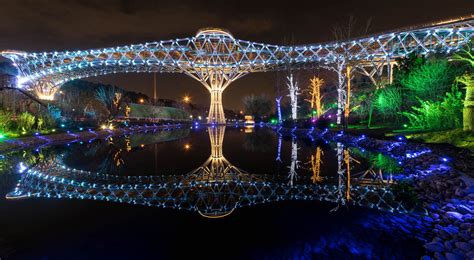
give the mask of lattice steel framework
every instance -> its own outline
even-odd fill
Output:
[[[188,174],[188,178],[196,180],[212,182],[221,181],[235,180],[241,175],[247,173],[240,169],[235,166],[224,157],[223,152],[223,143],[225,131],[226,126],[212,126],[208,127],[208,131],[210,140],[211,150],[211,154],[207,160],[199,167],[194,170]]]
[[[82,199],[99,200],[196,211],[204,216],[213,218],[226,216],[240,207],[285,200],[314,200],[334,202],[338,205],[354,205],[404,213],[413,210],[397,199],[386,182],[373,177],[353,178],[348,174],[350,167],[348,161],[344,162],[341,155],[343,150],[341,143],[337,144],[338,158],[338,178],[325,178],[324,183],[316,182],[312,176],[297,176],[296,140],[292,139],[292,158],[289,175],[262,175],[250,174],[234,166],[222,154],[225,126],[214,126],[208,128],[211,146],[211,154],[204,164],[186,175],[130,176],[103,174],[70,168],[64,165],[61,156],[55,156],[29,169],[23,174],[14,191],[6,195],[7,199],[17,199],[33,197]],[[341,195],[350,193],[350,197]],[[345,164],[347,172],[343,170]]]
[[[204,216],[212,218],[226,216],[237,208],[278,201],[293,200],[314,200],[340,203],[340,192],[344,193],[345,187],[338,185],[337,181],[326,180],[324,184],[314,184],[303,178],[297,183],[291,185],[287,183],[285,176],[240,174],[231,179],[210,181],[204,180],[197,180],[192,176],[188,175],[172,176],[123,176],[100,174],[80,170],[70,169],[60,164],[45,163],[37,166],[25,172],[14,191],[6,195],[7,199],[16,199],[33,197],[54,198],[85,199],[124,203],[175,209],[196,211]],[[401,202],[397,201],[393,193],[386,186],[375,183],[358,183],[353,180],[351,190],[351,200],[344,203],[360,206],[404,213],[411,210]]]
[[[356,39],[338,42],[292,46],[272,45],[235,39],[230,33],[224,30],[212,28],[200,30],[195,37],[108,48],[76,51],[32,53],[17,51],[4,51],[0,54],[10,59],[18,66],[21,73],[19,82],[31,87],[40,82],[50,82],[53,87],[74,79],[123,72],[164,72],[185,73],[202,83],[211,92],[211,106],[209,112],[208,122],[225,123],[222,105],[222,93],[232,82],[248,73],[271,71],[290,67],[301,68],[317,66],[322,64],[331,65],[343,60],[354,69],[366,75],[374,81],[383,74],[383,68],[387,66],[387,73],[389,81],[394,59],[413,53],[427,54],[441,52],[452,52],[460,48],[474,37],[474,16],[443,22]]]

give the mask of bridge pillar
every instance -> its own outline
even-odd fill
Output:
[[[219,89],[211,89],[210,91],[211,99],[208,117],[207,123],[225,124],[226,123],[225,116],[222,103],[222,96],[223,90]]]
[[[58,86],[47,80],[38,80],[40,81],[33,82],[30,87],[39,100],[43,100],[50,101],[54,100],[56,92],[59,90],[59,86]]]
[[[202,83],[210,93],[210,105],[208,115],[207,123],[212,124],[225,125],[226,123],[222,100],[222,95],[225,89],[234,81],[248,73],[247,71],[238,71],[238,68],[234,68],[227,72],[225,68],[215,68],[213,69],[208,69],[201,71],[185,71],[186,74],[197,80]]]

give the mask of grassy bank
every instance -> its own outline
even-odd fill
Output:
[[[449,130],[432,132],[418,133],[414,133],[406,134],[406,138],[422,141],[426,143],[432,143],[443,144],[441,143],[451,144],[457,147],[469,149],[472,152],[474,152],[474,132],[467,132],[460,129],[456,129],[454,130]]]

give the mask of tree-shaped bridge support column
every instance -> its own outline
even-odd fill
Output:
[[[225,116],[222,103],[222,96],[223,90],[216,88],[218,89],[211,89],[210,91],[211,99],[208,117],[208,123],[224,124],[226,123]]]
[[[234,81],[248,73],[247,71],[238,71],[238,68],[214,68],[216,69],[201,71],[194,72],[192,73],[187,71],[186,74],[197,80],[203,84],[210,93],[210,105],[207,122],[209,124],[215,124],[222,125],[226,124],[226,121],[223,107],[222,96],[225,89]]]

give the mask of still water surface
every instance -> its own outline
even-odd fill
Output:
[[[176,258],[191,254],[196,257],[217,258],[289,258],[302,256],[311,257],[346,258],[350,255],[362,257],[416,257],[423,253],[420,242],[414,238],[417,230],[403,219],[415,211],[415,200],[400,193],[397,184],[390,178],[402,170],[396,161],[380,154],[321,140],[285,138],[266,128],[251,129],[228,127],[203,127],[198,129],[178,129],[137,134],[58,146],[53,146],[4,154],[1,162],[3,172],[0,176],[0,255],[7,255],[14,259],[46,257],[50,259],[115,257],[122,258],[153,256],[164,258]],[[28,169],[19,169],[17,165],[25,165]]]

